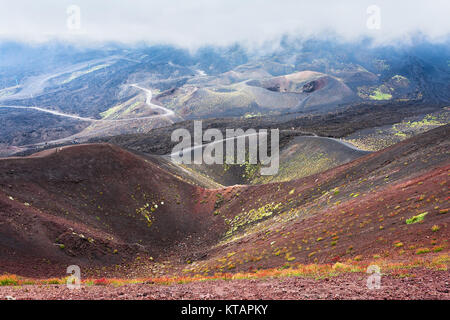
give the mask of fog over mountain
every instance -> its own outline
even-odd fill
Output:
[[[215,307],[194,307],[209,299],[219,300],[218,319],[228,315],[227,299],[262,300],[270,318],[281,317],[268,299],[352,299],[450,299],[449,194],[450,146],[450,0],[0,0],[0,300],[39,299],[184,299],[192,311],[160,304],[168,319],[182,319],[184,315],[213,316]],[[236,314],[253,316],[259,305],[243,303]]]
[[[370,36],[383,43],[401,40],[408,41],[410,35],[420,33],[432,41],[441,41],[447,37],[450,29],[450,2],[444,0],[428,1],[418,0],[406,1],[368,0],[330,1],[301,1],[295,0],[275,1],[239,0],[219,1],[200,0],[193,3],[179,0],[164,1],[160,0],[145,1],[141,0],[129,1],[125,7],[122,1],[93,1],[83,0],[71,1],[65,0],[59,1],[43,0],[39,1],[23,0],[16,1],[0,0],[0,39],[30,41],[34,42],[55,39],[69,40],[79,43],[96,41],[105,42],[111,41],[129,43],[144,42],[149,44],[162,43],[191,48],[207,45],[227,45],[238,42],[245,42],[248,46],[270,41],[272,46],[276,46],[277,40],[283,35],[288,35],[308,37],[332,33],[344,40],[352,40],[362,37]]]

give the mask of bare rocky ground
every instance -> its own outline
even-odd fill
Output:
[[[0,287],[0,299],[7,299],[8,296],[17,299],[76,300],[92,299],[121,300],[167,300],[174,299],[201,300],[216,299],[257,300],[262,299],[285,300],[328,299],[339,300],[355,299],[398,300],[431,299],[450,300],[450,271],[437,271],[421,268],[412,270],[407,277],[388,275],[381,276],[381,285],[379,289],[367,289],[367,274],[361,273],[349,273],[334,277],[318,279],[298,277],[278,278],[259,280],[235,280],[227,281],[223,280],[194,282],[186,284],[168,285],[136,284],[120,286],[83,286],[79,289],[69,290],[66,286],[58,285],[7,287]]]

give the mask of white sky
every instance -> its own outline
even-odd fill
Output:
[[[207,44],[224,45],[239,42],[259,44],[265,41],[272,40],[284,34],[307,36],[322,34],[333,31],[343,38],[350,40],[363,35],[371,35],[382,41],[392,41],[403,40],[413,33],[420,31],[433,40],[443,39],[450,34],[450,0],[277,0],[68,0],[0,0],[0,39],[11,39],[27,41],[43,41],[51,39],[66,39],[78,42],[89,41],[115,41],[129,43],[144,41],[150,43],[166,43],[191,48]],[[76,5],[80,7],[81,29],[75,32],[67,27],[67,20],[69,16],[66,11],[69,5]],[[366,23],[369,16],[366,11],[370,5],[377,5],[381,10],[380,30],[371,30],[367,28]]]

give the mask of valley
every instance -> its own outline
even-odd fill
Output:
[[[248,120],[255,124],[267,122],[266,118],[276,118],[278,122],[296,121],[298,117],[322,117],[328,114],[357,113],[363,118],[362,110],[392,107],[394,113],[398,114],[397,107],[408,112],[395,120],[400,123],[404,118],[419,115],[418,110],[422,105],[421,116],[449,105],[448,87],[449,79],[446,46],[419,43],[406,53],[388,47],[378,51],[357,42],[354,46],[333,44],[334,58],[327,49],[331,44],[326,41],[305,41],[281,47],[277,54],[271,53],[261,56],[250,54],[240,47],[222,48],[205,48],[195,53],[168,46],[157,46],[130,50],[114,46],[102,50],[94,49],[82,51],[78,48],[55,47],[53,51],[43,48],[14,47],[21,53],[33,52],[35,59],[43,58],[53,62],[38,71],[26,65],[21,71],[19,64],[1,72],[5,82],[0,87],[0,122],[14,121],[14,125],[2,126],[1,156],[6,156],[34,150],[33,143],[38,147],[74,141],[78,143],[101,137],[119,136],[125,134],[143,134],[172,124],[195,119],[232,119],[237,125]],[[31,110],[50,113],[40,122],[47,126],[58,121],[60,130],[48,136],[46,132],[31,127],[27,121],[21,121],[22,113]],[[5,60],[14,60],[14,54],[5,44]],[[359,129],[372,128],[375,124],[363,124]],[[145,90],[153,92],[148,100]],[[11,117],[13,110],[21,117]],[[329,132],[319,133],[322,136],[329,136]],[[349,107],[357,112],[346,112]],[[412,105],[411,111],[403,107]],[[106,120],[121,120],[113,123]],[[167,117],[157,116],[166,113]]]
[[[255,53],[239,46],[199,48],[196,52],[168,45],[126,47],[115,43],[98,49],[58,46],[51,48],[0,45],[5,61],[14,61],[17,51],[33,60],[33,66],[17,64],[0,70],[0,291],[0,297],[11,296],[21,299],[428,299],[449,299],[449,223],[450,77],[447,46],[423,41],[401,51],[392,46],[374,47],[359,42],[343,44],[327,40],[300,40],[282,44],[274,51]],[[274,175],[261,175],[262,163],[251,163],[247,144],[243,164],[175,163],[173,155],[190,154],[236,139],[225,136],[227,129],[255,130],[243,140],[264,136],[259,130],[279,130],[279,151],[268,147],[267,154],[276,157],[279,168]],[[195,137],[195,121],[201,121],[203,130],[215,129],[222,138],[209,142],[201,140],[182,151],[173,150],[177,143],[170,137],[178,128]],[[81,292],[67,289],[67,267],[73,265],[81,267]],[[367,284],[369,266],[381,269],[382,289],[369,291]],[[47,58],[48,65],[36,62]]]
[[[239,275],[251,278],[264,270],[277,274],[277,269],[307,274],[332,274],[338,276],[350,268],[363,271],[365,265],[375,263],[395,274],[392,265],[406,266],[410,263],[433,270],[443,268],[448,262],[448,144],[449,128],[448,124],[382,150],[360,157],[347,163],[304,178],[253,186],[239,185],[210,189],[199,187],[168,171],[157,163],[108,144],[77,145],[47,150],[29,157],[0,160],[0,175],[2,219],[14,224],[2,226],[2,270],[23,277],[41,278],[62,277],[68,264],[79,264],[87,278],[130,278],[143,279],[169,277],[190,279]],[[423,222],[408,224],[409,219],[426,212]],[[303,270],[312,264],[317,266]]]

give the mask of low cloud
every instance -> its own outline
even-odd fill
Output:
[[[431,39],[437,40],[446,38],[450,31],[450,2],[446,0],[373,1],[357,0],[338,1],[264,0],[198,0],[194,1],[178,0],[132,0],[128,1],[112,0],[58,0],[0,0],[0,39],[31,41],[45,41],[53,39],[62,39],[78,42],[101,41],[116,41],[130,44],[139,42],[172,44],[183,47],[192,48],[208,44],[223,45],[239,42],[249,44],[258,44],[278,38],[282,35],[289,35],[306,37],[322,34],[334,34],[345,40],[351,40],[363,36],[372,36],[379,41],[383,42],[406,38],[410,35],[419,32]],[[367,13],[367,8],[373,4],[380,9],[379,28],[369,29],[366,24],[371,15]],[[77,12],[67,8],[74,5],[80,9],[79,30],[77,23]]]

